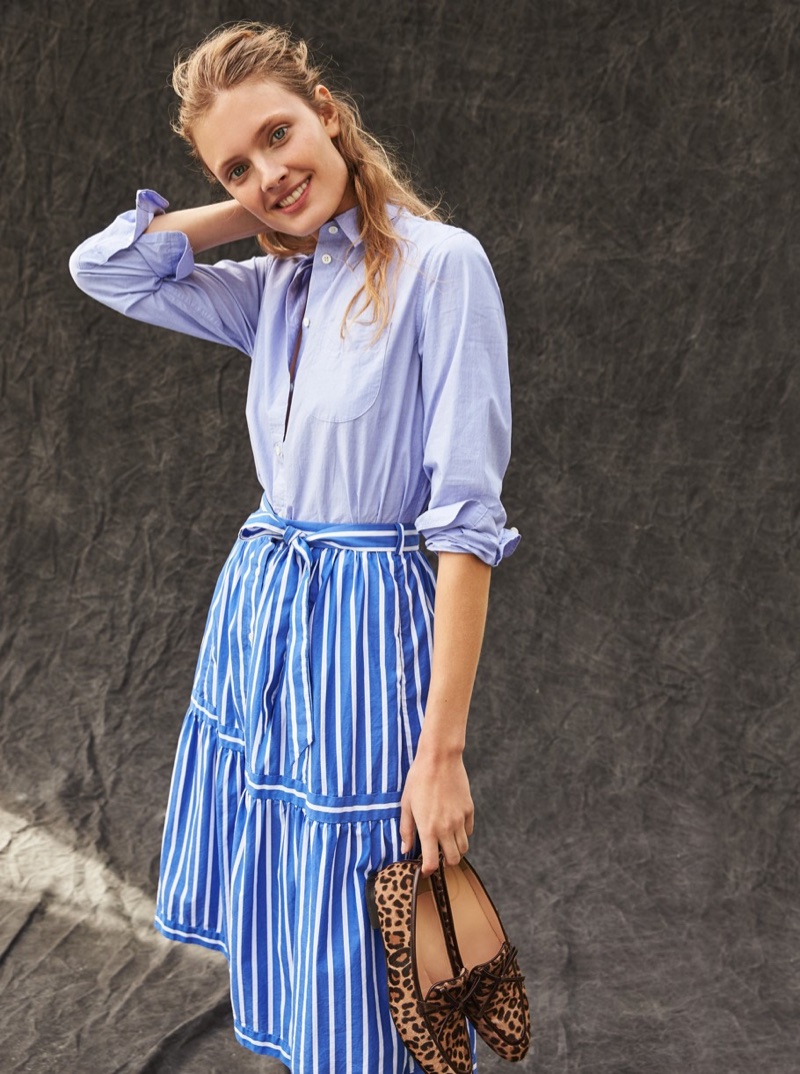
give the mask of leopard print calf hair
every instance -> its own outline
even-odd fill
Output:
[[[414,965],[413,930],[413,913],[416,880],[420,866],[419,859],[397,861],[372,874],[368,882],[367,894],[371,920],[379,927],[386,955],[389,1002],[393,1021],[407,1049],[427,1074],[472,1074],[472,1055],[462,1004],[470,986],[463,966],[457,977],[433,984],[425,997],[421,996]]]
[[[529,1005],[515,950],[506,937],[497,954],[490,960],[471,969],[468,975],[468,989],[464,1004],[464,1012],[485,1042],[503,1059],[514,1062],[523,1059],[529,1050],[531,1034]],[[452,911],[440,863],[440,870],[432,875],[432,883],[452,961],[460,967],[461,961]]]

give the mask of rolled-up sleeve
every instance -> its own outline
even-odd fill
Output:
[[[424,470],[430,482],[430,497],[426,510],[414,520],[430,551],[470,552],[494,567],[515,550],[521,538],[516,528],[506,528],[506,514],[501,501],[502,482],[511,454],[511,406],[505,318],[499,288],[485,252],[476,238],[465,232],[456,230],[428,256],[422,268],[423,281],[418,317],[424,418]]]
[[[180,231],[145,232],[155,215],[164,212],[169,203],[155,191],[144,189],[137,192],[135,208],[120,215],[102,232],[85,240],[72,254],[69,263],[71,275],[79,288],[100,302],[132,318],[232,346],[251,356],[269,258],[256,257],[243,261],[223,260],[211,265],[196,265],[188,237]]]

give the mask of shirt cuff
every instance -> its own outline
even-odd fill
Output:
[[[169,201],[155,191],[148,189],[137,189],[133,222],[134,228],[131,241],[135,243],[150,224],[155,216],[163,214],[169,206]]]
[[[135,208],[119,215],[104,231],[82,243],[74,253],[70,263],[75,277],[83,270],[106,264],[114,255],[124,252],[138,243],[138,250],[153,273],[160,279],[182,280],[194,270],[194,255],[187,236],[181,231],[161,231],[146,235],[144,233],[156,215],[162,214],[169,205],[168,201],[154,190],[140,188],[136,195]]]
[[[424,511],[415,521],[415,526],[424,537],[426,548],[437,553],[444,551],[470,552],[491,566],[497,566],[505,558],[511,555],[522,538],[516,527],[508,528],[502,525],[505,515],[501,507],[499,521],[485,505],[473,500],[467,500],[437,507]]]

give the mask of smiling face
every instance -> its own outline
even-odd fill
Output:
[[[197,151],[206,166],[232,196],[271,230],[298,237],[315,234],[326,221],[358,203],[343,159],[332,140],[339,132],[339,121],[328,89],[319,85],[314,93],[321,109],[317,113],[303,99],[270,80],[252,79],[219,93],[210,109],[194,124],[193,137]]]

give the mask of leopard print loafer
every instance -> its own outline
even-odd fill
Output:
[[[467,969],[468,990],[463,1003],[464,1012],[484,1041],[502,1058],[512,1062],[521,1060],[528,1053],[531,1037],[529,1005],[517,958],[517,950],[510,943],[493,902],[472,866],[463,857],[457,866],[445,867],[441,862],[438,872],[432,875],[432,883],[452,962]]]
[[[393,1021],[406,1048],[427,1074],[472,1074],[472,1054],[463,1007],[471,986],[464,966],[453,966],[430,879],[421,877],[421,859],[396,861],[369,876],[366,893],[370,921],[380,932],[386,956],[389,1002]]]

